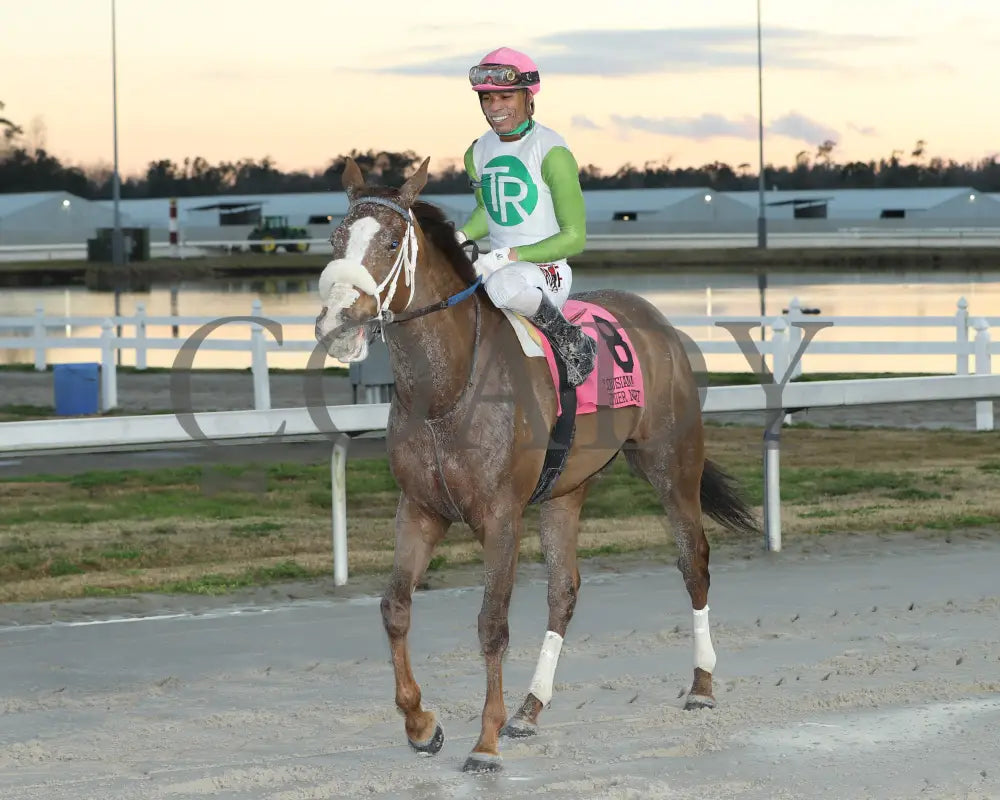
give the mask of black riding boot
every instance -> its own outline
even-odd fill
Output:
[[[569,322],[543,292],[539,309],[528,319],[547,335],[553,348],[558,351],[565,361],[567,368],[567,379],[572,386],[577,386],[583,383],[594,368],[597,348],[596,343],[582,328]]]

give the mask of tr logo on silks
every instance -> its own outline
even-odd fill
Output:
[[[538,199],[538,190],[523,162],[514,156],[504,155],[492,158],[482,170],[482,188],[484,204],[491,218],[499,225],[510,226],[522,223],[535,209]]]

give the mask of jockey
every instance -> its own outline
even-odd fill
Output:
[[[504,47],[488,53],[469,73],[472,89],[478,93],[481,110],[491,128],[469,146],[463,161],[474,188],[477,205],[470,217],[455,233],[459,243],[489,237],[492,251],[480,255],[475,264],[478,273],[484,276],[486,292],[497,307],[522,314],[543,331],[567,363],[567,377],[572,386],[580,385],[593,370],[597,344],[582,328],[569,322],[561,312],[570,292],[572,274],[567,258],[583,251],[585,243],[585,210],[576,161],[560,134],[534,121],[534,97],[540,89],[539,69],[526,54]]]

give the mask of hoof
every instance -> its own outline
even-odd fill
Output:
[[[716,702],[713,697],[704,695],[690,694],[685,702],[684,710],[712,709],[716,707]]]
[[[502,770],[502,761],[500,755],[492,755],[473,752],[467,759],[462,768],[463,772],[470,773],[495,773]]]
[[[437,723],[434,734],[429,740],[419,743],[412,740],[408,739],[409,744],[416,752],[424,754],[433,755],[439,752],[442,747],[444,740],[443,728]]]
[[[500,732],[500,737],[517,738],[525,738],[537,735],[538,731],[538,725],[520,717],[515,716],[510,719]]]

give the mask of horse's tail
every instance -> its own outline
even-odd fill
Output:
[[[746,502],[738,491],[738,484],[735,479],[713,462],[706,459],[703,470],[700,493],[702,508],[706,514],[718,523],[734,532],[757,534],[761,532],[760,526]]]

